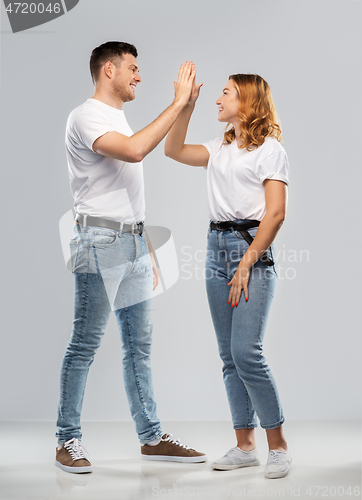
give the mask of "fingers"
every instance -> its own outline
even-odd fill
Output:
[[[227,285],[231,287],[230,290],[228,300],[228,304],[231,304],[232,307],[237,307],[241,299],[242,291],[244,291],[244,296],[245,302],[247,302],[249,298],[248,291],[248,283],[246,282],[239,282],[234,281],[234,277]]]
[[[248,293],[248,287],[246,284],[244,288],[244,293],[245,301],[247,302],[249,298]]]
[[[235,283],[231,282],[227,284],[232,287],[231,288],[229,293],[228,304],[231,304],[232,307],[236,307],[239,303],[242,290],[242,286]]]
[[[191,61],[187,60],[186,62],[181,65],[178,76],[178,79],[174,86],[175,94],[175,100],[182,103],[184,106],[188,103],[194,103],[198,97],[200,89],[202,84],[198,84],[197,87],[195,83],[196,73],[196,68],[195,64]]]
[[[202,87],[203,83],[199,83],[198,85],[194,86],[193,93],[194,97],[195,95],[197,99],[198,98],[200,91],[201,85]]]
[[[186,63],[181,64],[181,65],[178,76],[178,82],[181,83],[181,81],[185,81],[190,83],[193,85],[195,84],[196,72],[196,68],[195,64],[191,61],[187,60]],[[199,84],[198,87],[202,85]]]
[[[193,63],[189,61],[186,61],[186,63],[181,64],[178,76],[178,83],[182,83],[181,82],[186,80],[187,81],[192,75],[193,74],[192,69]],[[195,72],[196,74],[196,70],[195,68]]]

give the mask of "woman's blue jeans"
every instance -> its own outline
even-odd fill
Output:
[[[88,372],[105,331],[111,310],[114,310],[121,336],[123,353],[123,377],[131,414],[141,443],[147,443],[162,435],[161,426],[157,417],[153,389],[150,359],[152,336],[151,299],[153,284],[153,271],[145,234],[134,235],[96,227],[82,226],[76,224],[71,242],[71,263],[75,281],[74,321],[72,334],[62,364],[60,386],[60,398],[57,424],[58,430],[57,435],[59,443],[75,438],[82,439],[80,420],[84,394]]]
[[[275,288],[276,274],[273,266],[268,266],[259,261],[252,267],[248,288],[250,297],[246,303],[243,291],[238,306],[233,308],[228,302],[230,288],[228,284],[234,275],[242,258],[249,246],[240,233],[234,230],[222,231],[209,229],[206,262],[206,286],[210,310],[218,342],[219,353],[223,363],[223,376],[231,412],[234,429],[257,427],[257,416],[263,429],[278,428],[284,421],[283,414],[275,382],[263,354],[263,341],[269,312]],[[250,235],[255,236],[257,228],[249,229]],[[267,255],[272,259],[272,249],[267,249]]]

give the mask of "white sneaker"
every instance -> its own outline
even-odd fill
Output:
[[[234,447],[227,452],[223,457],[213,462],[210,466],[214,469],[221,470],[231,470],[243,467],[256,466],[260,465],[259,456],[258,458],[257,450],[255,449],[249,452],[246,452],[237,447]]]
[[[280,478],[284,477],[288,474],[292,458],[289,449],[286,453],[278,450],[270,450],[269,452],[268,459],[265,470],[265,478]]]

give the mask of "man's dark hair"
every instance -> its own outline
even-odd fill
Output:
[[[90,70],[93,82],[96,83],[99,77],[100,69],[107,61],[111,61],[113,63],[116,58],[120,57],[124,54],[130,54],[137,58],[138,54],[136,47],[133,45],[125,42],[111,41],[112,42],[107,42],[94,49],[92,52],[90,60]]]

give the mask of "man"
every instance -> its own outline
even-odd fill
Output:
[[[66,131],[66,149],[71,189],[76,213],[74,235],[70,243],[72,269],[75,280],[75,298],[73,332],[62,363],[58,420],[56,465],[68,472],[77,473],[92,472],[91,465],[82,451],[80,418],[87,375],[101,341],[111,310],[114,310],[122,339],[124,381],[130,409],[141,444],[142,459],[190,462],[201,462],[207,460],[205,455],[183,445],[171,435],[162,433],[154,399],[150,360],[152,328],[150,296],[158,283],[158,270],[143,227],[145,205],[142,160],[165,136],[189,100],[195,76],[195,66],[188,61],[181,67],[175,87],[175,100],[155,121],[134,135],[127,122],[122,109],[123,104],[134,99],[137,85],[141,82],[137,60],[137,50],[133,45],[121,42],[108,42],[94,49],[90,61],[90,69],[95,88],[94,96],[72,112],[68,119]]]

